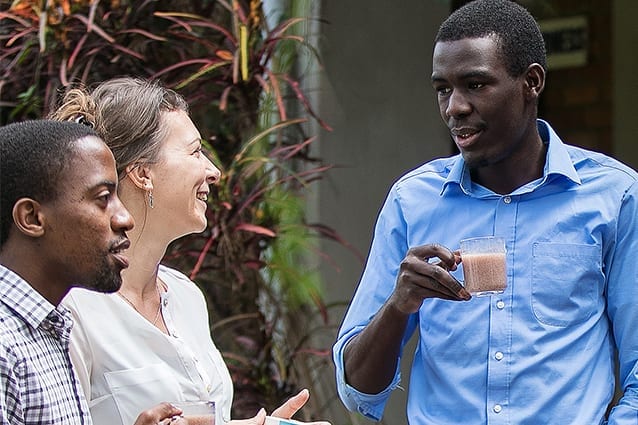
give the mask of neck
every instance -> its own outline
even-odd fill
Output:
[[[143,226],[136,231],[130,233],[131,246],[127,252],[129,258],[130,266],[122,272],[122,285],[119,291],[119,296],[143,317],[147,321],[164,333],[168,333],[161,314],[161,289],[158,277],[158,270],[160,262],[167,248],[167,243],[159,242],[150,226]]]
[[[170,236],[170,226],[166,225],[161,208],[149,209],[146,200],[146,192],[135,185],[129,178],[124,178],[118,190],[118,195],[135,220],[135,227],[128,233],[131,245],[126,254],[129,259],[130,266],[122,272],[122,284],[120,292],[132,299],[142,300],[148,297],[156,297],[157,279],[159,265],[166,252],[168,246],[172,240]]]
[[[39,255],[38,250],[21,249],[17,244],[11,244],[8,240],[0,253],[0,264],[9,269],[18,275],[24,280],[36,291],[54,306],[57,306],[72,287],[70,280],[65,274],[56,273],[57,268],[52,265],[48,265]],[[23,259],[29,259],[26,263]]]
[[[133,216],[136,224],[134,228],[129,232],[129,238],[132,246],[126,251],[130,263],[129,267],[122,272],[122,286],[120,291],[128,294],[135,293],[139,295],[154,294],[159,264],[164,256],[170,240],[163,237],[166,229],[159,229],[142,203],[122,197],[123,201]]]
[[[512,152],[504,159],[498,162],[483,167],[479,167],[471,170],[472,175],[472,179],[476,182],[498,194],[507,194],[511,193],[518,188],[530,182],[542,177],[544,168],[546,161],[547,147],[541,139],[535,124],[525,142],[520,143],[520,148]]]
[[[128,251],[130,266],[126,269],[122,271],[122,285],[119,292],[130,293],[134,293],[142,297],[155,294],[159,265],[162,258],[166,250],[166,246],[161,247],[153,246],[138,239],[138,242],[134,243]]]

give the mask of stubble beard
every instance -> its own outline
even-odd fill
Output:
[[[113,293],[118,291],[122,285],[121,268],[113,264],[110,264],[107,258],[104,258],[93,281],[85,287],[87,289],[103,293]]]

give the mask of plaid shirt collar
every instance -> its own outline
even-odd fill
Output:
[[[73,322],[69,311],[65,308],[61,306],[56,307],[47,300],[21,277],[16,273],[0,264],[0,291],[3,295],[0,299],[0,301],[16,313],[26,323],[34,328],[42,327],[42,329],[52,333],[62,340],[68,342]]]

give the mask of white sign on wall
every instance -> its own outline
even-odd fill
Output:
[[[583,66],[587,64],[588,38],[588,28],[586,16],[576,16],[572,17],[544,20],[538,21],[546,44],[548,69],[553,69],[570,67]]]

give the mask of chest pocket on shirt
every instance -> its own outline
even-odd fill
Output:
[[[535,243],[533,247],[532,260],[532,309],[535,316],[540,322],[549,325],[563,327],[583,322],[590,318],[596,310],[596,298],[604,279],[601,266],[601,248],[596,245],[544,243]]]
[[[105,378],[111,391],[113,399],[121,418],[123,424],[132,424],[141,412],[163,401],[181,401],[180,391],[171,372],[161,364],[154,364],[140,368],[110,372],[105,372]],[[91,406],[92,416],[100,411],[100,406]],[[95,424],[108,422],[100,422],[94,419]],[[109,423],[118,423],[114,421]]]

